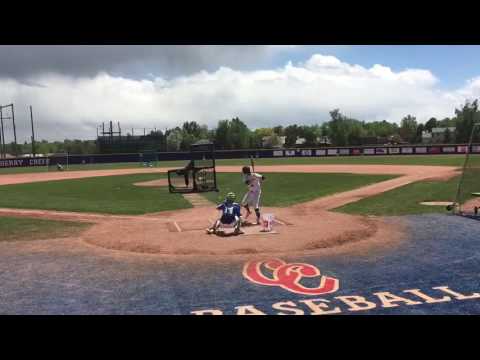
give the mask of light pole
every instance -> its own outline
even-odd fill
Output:
[[[0,104],[0,113],[2,116],[1,122],[2,132],[2,140],[4,148],[4,157],[6,157],[6,146],[4,137],[3,120],[4,119],[8,120],[12,120],[13,125],[14,139],[14,148],[15,156],[18,157],[18,150],[17,143],[16,128],[14,114],[14,107],[13,102],[12,104],[1,106]],[[2,110],[10,107],[11,109],[11,113],[12,113],[11,117],[3,117],[3,116]]]

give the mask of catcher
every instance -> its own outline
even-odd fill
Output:
[[[234,227],[234,234],[237,235],[242,234],[241,227],[242,220],[241,217],[241,208],[239,204],[234,201],[236,197],[235,193],[229,191],[224,202],[217,206],[217,210],[222,211],[222,215],[211,227],[206,230],[208,234],[216,234],[218,230],[222,225],[226,225],[230,227]]]
[[[242,168],[243,178],[245,183],[248,187],[248,190],[244,197],[242,201],[242,206],[246,209],[246,214],[245,219],[248,218],[251,213],[250,208],[253,207],[255,211],[257,220],[256,224],[260,224],[260,207],[261,187],[261,183],[265,180],[265,176],[257,173],[252,173],[249,166],[245,166]]]

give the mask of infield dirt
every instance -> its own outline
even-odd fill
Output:
[[[136,216],[122,216],[30,210],[0,209],[0,214],[43,218],[73,220],[94,222],[96,224],[81,235],[80,239],[89,244],[109,249],[140,253],[149,253],[170,256],[192,255],[197,256],[228,256],[305,253],[314,253],[323,249],[344,248],[362,241],[364,247],[396,242],[402,238],[402,226],[385,222],[382,218],[375,218],[336,213],[330,210],[352,202],[406,185],[413,182],[425,180],[447,180],[458,174],[457,168],[442,166],[357,165],[287,165],[283,166],[256,166],[256,172],[333,173],[375,174],[396,174],[400,177],[345,192],[335,194],[285,208],[262,208],[263,213],[272,213],[283,222],[275,225],[278,233],[273,235],[258,233],[251,236],[219,237],[205,234],[205,230],[218,215],[214,207],[204,207]],[[166,173],[167,168],[129,169],[8,175],[0,176],[0,185],[69,179],[144,173]],[[239,172],[238,166],[217,166],[217,172]],[[165,178],[147,185],[160,186],[165,183]]]

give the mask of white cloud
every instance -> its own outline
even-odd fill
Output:
[[[281,124],[304,123],[319,123],[328,119],[330,110],[337,108],[348,115],[364,120],[381,120],[398,121],[407,114],[412,114],[423,122],[432,116],[440,118],[453,115],[455,106],[460,106],[465,99],[480,97],[480,77],[473,79],[460,89],[453,91],[443,91],[438,86],[439,81],[429,70],[411,69],[396,72],[386,66],[378,64],[368,68],[353,64],[344,63],[335,57],[316,54],[304,63],[295,64],[289,63],[278,69],[255,71],[239,71],[226,67],[221,67],[215,72],[202,71],[189,76],[176,77],[170,80],[159,78],[144,80],[133,80],[101,73],[94,77],[83,77],[75,78],[62,75],[52,74],[31,77],[27,83],[14,80],[0,80],[0,100],[16,103],[19,131],[28,136],[28,120],[27,106],[33,104],[40,138],[61,139],[65,137],[95,138],[95,126],[103,121],[121,121],[123,128],[140,127],[174,127],[186,121],[195,121],[214,127],[219,119],[238,116],[252,128]]]

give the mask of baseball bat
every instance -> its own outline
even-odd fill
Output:
[[[250,156],[250,161],[253,174],[255,172],[254,161],[252,156]]]

